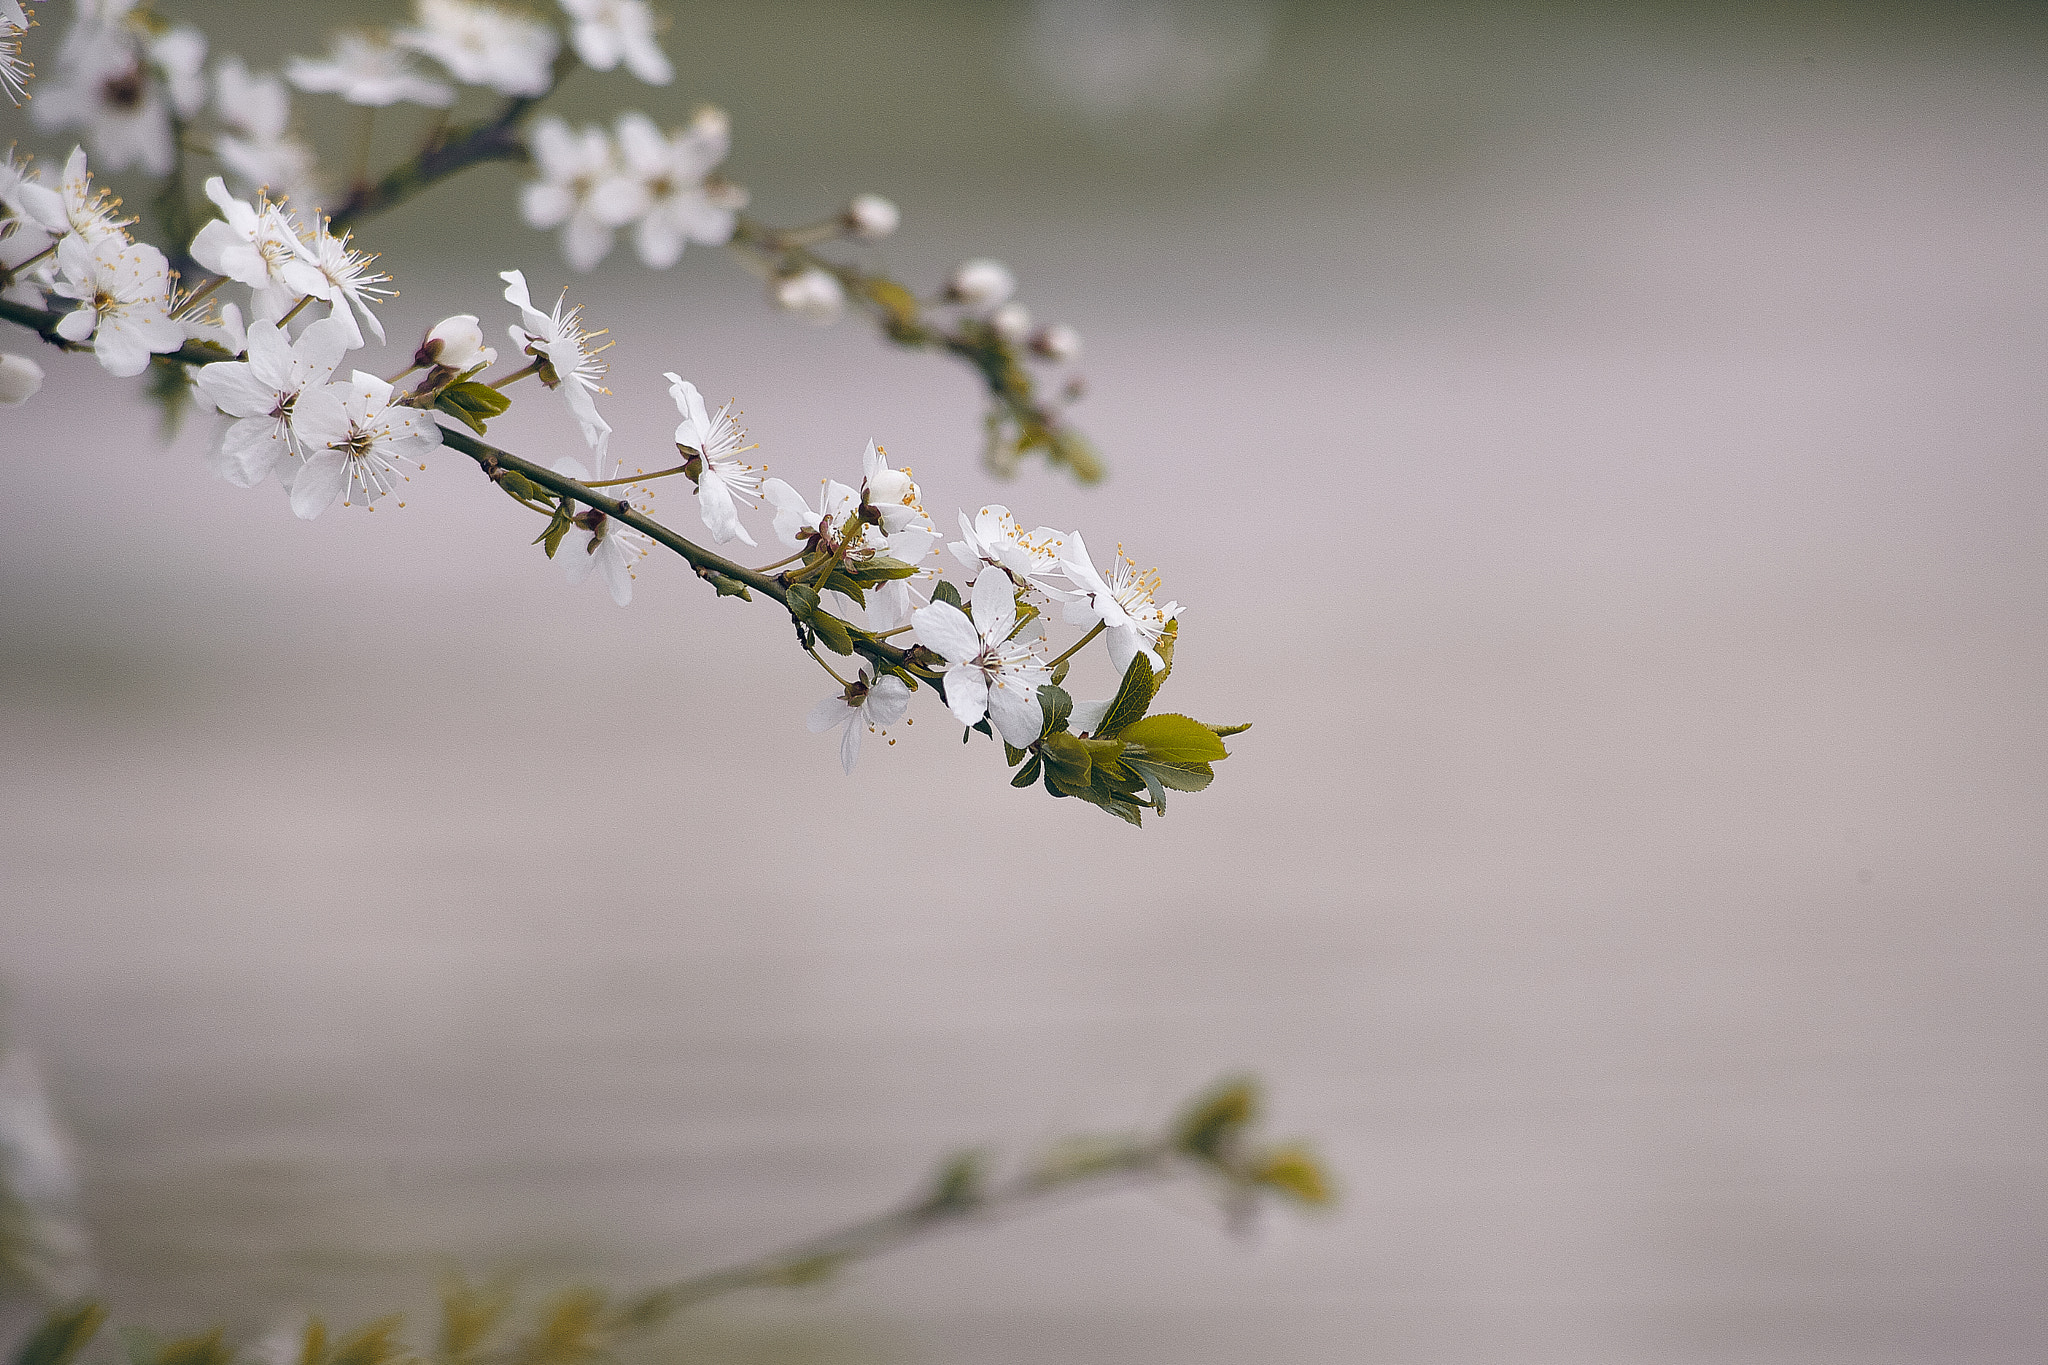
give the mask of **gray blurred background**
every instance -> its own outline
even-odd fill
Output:
[[[1144,831],[1024,792],[932,709],[847,781],[801,716],[828,689],[775,620],[653,563],[624,612],[541,559],[525,517],[453,458],[414,482],[406,508],[296,522],[275,487],[246,493],[208,476],[203,421],[166,449],[137,390],[54,354],[43,394],[0,418],[0,979],[73,1146],[94,1262],[123,1319],[255,1336],[308,1307],[344,1320],[425,1302],[442,1264],[625,1285],[711,1265],[889,1203],[947,1149],[1163,1119],[1182,1095],[1232,1068],[1266,1077],[1278,1130],[1311,1134],[1344,1183],[1340,1210],[1233,1240],[1194,1196],[1118,1196],[871,1262],[826,1288],[734,1304],[684,1334],[701,1359],[977,1362],[2027,1362],[2048,1355],[2048,920],[2043,368],[2048,352],[2048,28],[2038,9],[1717,8],[873,4],[670,5],[674,87],[583,73],[561,103],[573,117],[722,103],[737,128],[732,169],[771,221],[815,217],[863,189],[896,197],[907,224],[874,258],[926,285],[970,253],[1007,259],[1037,315],[1078,325],[1110,483],[1084,491],[1035,468],[1001,485],[976,468],[979,405],[970,377],[843,324],[821,333],[767,310],[754,280],[709,248],[654,276],[623,251],[585,280],[513,215],[516,175],[494,168],[367,227],[404,289],[384,314],[400,347],[452,310],[506,321],[495,272],[520,264],[543,296],[568,283],[612,335],[614,448],[659,460],[673,422],[661,370],[737,399],[776,474],[848,472],[871,436],[915,468],[935,511],[996,500],[1157,565],[1187,613],[1169,700],[1201,716],[1255,722],[1214,786]],[[319,42],[295,6],[168,3],[262,65]],[[493,439],[550,458],[576,442],[557,404],[523,402]],[[338,104],[302,97],[298,116],[338,148]]]

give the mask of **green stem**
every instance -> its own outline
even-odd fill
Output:
[[[678,466],[673,468],[661,470],[650,474],[638,474],[634,476],[600,481],[588,481],[585,486],[595,488],[608,487],[635,483],[683,473],[688,466]]]
[[[784,566],[797,561],[805,557],[807,551],[800,550],[795,553],[756,571],[764,574],[772,572]]]
[[[535,359],[531,364],[524,368],[495,381],[489,382],[489,387],[500,390],[525,377],[539,373],[543,362],[539,359]]]
[[[1106,622],[1100,620],[1077,642],[1049,663],[1048,668],[1056,667],[1070,658],[1104,631]]]
[[[840,676],[817,652],[815,648],[810,648],[805,651],[837,682],[843,687],[851,686],[846,679]]]
[[[614,1315],[614,1326],[627,1330],[652,1328],[679,1311],[740,1290],[803,1283],[842,1264],[883,1253],[949,1227],[998,1221],[1088,1189],[1167,1179],[1179,1173],[1171,1147],[1162,1142],[1148,1142],[1134,1145],[1079,1172],[1027,1173],[976,1198],[928,1198],[740,1264],[685,1279],[645,1292],[621,1306]]]
[[[310,295],[301,298],[283,317],[278,320],[277,326],[281,329],[288,325],[305,308],[315,300]]]

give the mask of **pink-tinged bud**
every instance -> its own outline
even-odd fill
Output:
[[[1082,347],[1081,339],[1077,330],[1066,324],[1053,324],[1039,329],[1031,338],[1030,347],[1039,356],[1057,362],[1071,362],[1079,357]]]
[[[986,259],[974,259],[964,263],[954,271],[948,283],[947,296],[954,301],[980,308],[992,308],[1007,301],[1015,291],[1015,278],[1007,267],[997,261]]]
[[[18,406],[39,391],[44,379],[43,371],[37,362],[24,356],[8,353],[0,353],[0,407]]]
[[[840,316],[845,306],[845,293],[840,281],[829,272],[813,267],[779,278],[771,288],[776,304],[818,326],[828,325]]]
[[[465,314],[451,316],[436,324],[414,357],[414,363],[423,366],[437,365],[460,372],[477,366],[495,363],[497,357],[495,349],[485,346],[478,316]]]
[[[856,196],[845,210],[843,220],[850,231],[856,236],[872,240],[887,237],[896,231],[900,223],[900,211],[894,203],[883,197],[870,193]]]
[[[1013,345],[1022,344],[1031,331],[1031,318],[1027,308],[1013,300],[996,309],[989,317],[989,326],[1005,342]]]

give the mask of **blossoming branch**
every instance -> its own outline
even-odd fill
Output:
[[[437,323],[388,378],[349,357],[387,339],[378,311],[393,284],[351,225],[467,167],[491,160],[530,159],[538,174],[520,194],[526,221],[558,233],[569,266],[589,270],[627,229],[644,264],[667,270],[693,245],[728,245],[764,277],[778,306],[822,322],[857,302],[899,343],[954,353],[984,374],[992,396],[989,459],[1005,469],[1033,450],[1087,478],[1099,472],[1092,453],[1039,398],[1029,361],[1068,365],[1080,352],[1072,328],[1033,326],[1000,262],[969,260],[932,299],[824,253],[831,243],[885,238],[900,218],[893,203],[862,194],[830,221],[778,230],[745,219],[746,192],[720,175],[732,129],[715,109],[668,133],[638,113],[579,130],[532,110],[577,63],[664,84],[674,77],[642,0],[562,0],[570,31],[475,0],[418,0],[416,24],[393,32],[339,34],[325,57],[294,59],[282,80],[227,56],[205,75],[206,39],[132,0],[82,0],[33,111],[45,126],[84,131],[57,174],[10,150],[0,162],[0,316],[98,360],[116,378],[152,374],[158,391],[225,415],[214,468],[239,487],[278,483],[297,517],[405,500],[409,483],[443,447],[461,453],[538,521],[534,542],[575,583],[594,576],[621,607],[654,544],[675,553],[722,595],[770,598],[788,612],[797,641],[835,684],[807,717],[813,732],[839,731],[840,763],[851,773],[865,737],[910,725],[914,693],[929,687],[970,736],[999,736],[1016,784],[1086,801],[1136,825],[1173,792],[1206,788],[1235,731],[1152,709],[1172,666],[1181,608],[1121,552],[1102,566],[1077,532],[1025,527],[1002,505],[957,514],[958,541],[928,515],[921,486],[875,444],[807,492],[754,464],[730,403],[714,411],[690,380],[664,372],[678,418],[674,455],[624,472],[600,403],[613,359],[566,290],[544,309],[520,269],[503,270],[503,301]],[[367,131],[375,109],[403,102],[446,108],[465,84],[505,97],[497,114],[462,130],[435,132],[410,159],[373,178],[367,136],[336,212],[299,211],[328,190],[310,148],[292,134],[286,83],[358,105]],[[588,450],[542,465],[480,440],[518,397],[543,390],[567,405]],[[781,556],[754,568],[688,539],[652,515],[657,496],[680,486],[714,545],[757,547],[754,517]],[[138,168],[158,178],[159,243],[144,241],[93,172]],[[1100,636],[1120,682],[1112,697],[1078,703],[1062,688],[1071,659]],[[203,189],[214,216],[193,228],[182,179],[189,142],[219,165]],[[42,381],[31,358],[0,360],[0,404],[24,401]],[[0,0],[0,29],[21,36],[32,18]],[[1076,637],[1057,647],[1047,633],[1054,610]],[[211,92],[212,138],[194,141]]]

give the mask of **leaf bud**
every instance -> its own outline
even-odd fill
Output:
[[[477,315],[461,314],[443,319],[430,330],[414,358],[414,364],[424,367],[437,365],[459,372],[478,366],[496,363],[496,349],[485,346]]]
[[[1070,362],[1078,358],[1083,346],[1078,331],[1069,325],[1061,323],[1041,327],[1030,338],[1030,348],[1035,354],[1055,362]]]
[[[829,325],[842,314],[845,304],[844,289],[837,277],[820,268],[811,267],[777,279],[772,286],[772,295],[777,305],[816,325]]]
[[[990,259],[978,258],[963,263],[955,269],[948,282],[947,296],[950,300],[981,308],[993,308],[1007,301],[1015,291],[1015,279],[1011,271],[1001,263]]]
[[[900,223],[900,211],[893,202],[879,195],[865,193],[855,197],[843,213],[842,220],[848,231],[860,238],[874,240],[890,236],[896,231]]]
[[[1001,340],[1012,345],[1022,344],[1031,332],[1031,318],[1029,312],[1021,303],[1011,301],[998,308],[990,315],[989,324],[991,328]]]

